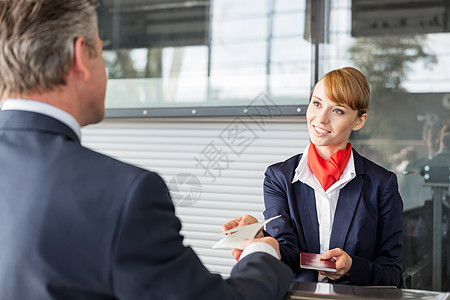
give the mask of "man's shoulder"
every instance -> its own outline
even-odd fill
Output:
[[[124,161],[118,159],[107,154],[101,153],[87,147],[82,146],[71,155],[71,160],[73,160],[73,164],[78,168],[88,168],[92,170],[92,173],[98,176],[102,174],[107,174],[109,177],[114,175],[119,176],[123,178],[128,177],[136,177],[140,173],[155,173],[143,168]]]

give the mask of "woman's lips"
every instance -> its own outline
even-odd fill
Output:
[[[317,133],[320,134],[325,134],[330,132],[322,128],[312,125],[312,126]]]

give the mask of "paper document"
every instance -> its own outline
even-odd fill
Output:
[[[230,230],[223,232],[223,234],[228,234],[211,247],[213,248],[235,248],[242,249],[241,242],[245,239],[253,239],[261,228],[268,223],[273,220],[281,216],[282,215],[278,215],[278,216],[259,222],[252,224],[234,228]]]

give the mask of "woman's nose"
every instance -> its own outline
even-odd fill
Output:
[[[328,113],[325,109],[321,109],[323,110],[318,111],[316,116],[316,120],[321,123],[324,124],[328,123],[329,120]]]

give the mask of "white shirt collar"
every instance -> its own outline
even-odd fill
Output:
[[[8,99],[2,104],[1,110],[18,110],[34,112],[43,114],[49,116],[58,120],[62,122],[68,126],[73,130],[81,141],[81,128],[79,124],[73,116],[66,112],[54,106],[41,102],[33,100],[19,99]]]
[[[308,162],[308,155],[309,143],[304,150],[300,161],[297,167],[293,178],[292,183],[299,181],[309,185],[315,190],[322,186],[321,185],[309,167]],[[354,161],[353,150],[352,152],[349,161],[340,178],[340,179],[331,186],[330,186],[326,192],[328,193],[338,187],[342,188],[343,186],[356,176],[356,173]]]

